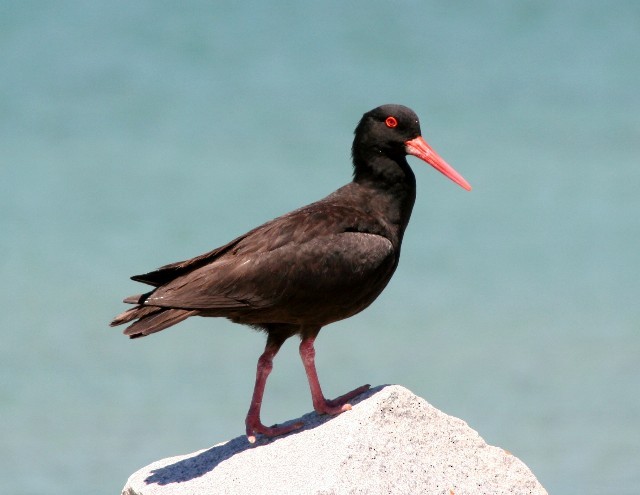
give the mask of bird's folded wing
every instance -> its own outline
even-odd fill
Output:
[[[357,228],[362,221],[363,213],[360,209],[347,206],[331,205],[330,209],[324,208],[326,199],[294,211],[266,223],[254,229],[224,245],[213,250],[193,258],[163,266],[156,270],[131,277],[135,281],[158,287],[207,265],[216,263],[220,258],[232,253],[238,255],[255,255],[275,250],[288,244],[298,245],[312,240],[320,235],[326,235],[337,234],[351,227]],[[370,218],[366,216],[367,223],[369,228],[374,230],[379,226],[371,224]]]
[[[383,236],[360,232],[344,232],[344,233],[314,238],[306,242],[286,244],[270,251],[246,254],[228,253],[211,263],[183,275],[155,290],[144,302],[148,305],[206,310],[243,308],[262,308],[290,304],[305,304],[305,299],[332,298],[338,292],[344,294],[361,290],[363,284],[385,283],[396,264],[397,257],[391,242]]]

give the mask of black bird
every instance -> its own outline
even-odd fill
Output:
[[[323,326],[355,315],[370,305],[387,285],[399,262],[401,242],[413,208],[416,192],[415,176],[406,160],[406,155],[413,155],[428,163],[465,189],[470,190],[471,186],[422,139],[418,117],[411,109],[400,105],[383,105],[364,114],[355,131],[352,153],[354,170],[352,181],[323,199],[270,221],[212,251],[188,260],[167,265],[146,274],[133,276],[132,279],[155,287],[147,293],[126,298],[123,302],[136,305],[111,321],[112,326],[133,322],[123,333],[134,339],[163,330],[191,316],[221,317],[262,330],[268,335],[265,350],[258,360],[256,382],[250,407],[246,419],[246,432],[250,442],[254,442],[256,434],[275,436],[294,430],[302,425],[266,427],[260,420],[260,411],[266,380],[272,369],[272,360],[285,340],[294,335],[301,338],[299,350],[309,382],[314,409],[319,413],[335,415],[350,409],[349,401],[369,388],[367,384],[332,400],[327,400],[322,393],[315,366],[314,340]]]

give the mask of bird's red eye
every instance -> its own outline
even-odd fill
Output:
[[[395,117],[391,116],[390,116],[386,118],[385,123],[389,128],[393,128],[397,127],[398,123],[397,119]]]

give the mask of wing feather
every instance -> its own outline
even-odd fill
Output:
[[[206,265],[184,275],[157,289],[146,298],[145,304],[155,306],[207,310],[231,310],[274,307],[279,305],[304,304],[305,299],[323,299],[335,297],[337,292],[361,292],[363,283],[375,284],[382,279],[386,283],[397,262],[397,257],[391,242],[382,236],[356,232],[347,232],[313,239],[306,243],[295,245],[287,244],[271,251],[238,256],[231,260],[222,260]]]

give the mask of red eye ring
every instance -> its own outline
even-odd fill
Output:
[[[386,118],[385,123],[389,128],[393,128],[397,127],[398,123],[397,119],[395,117],[391,116],[390,116]]]

